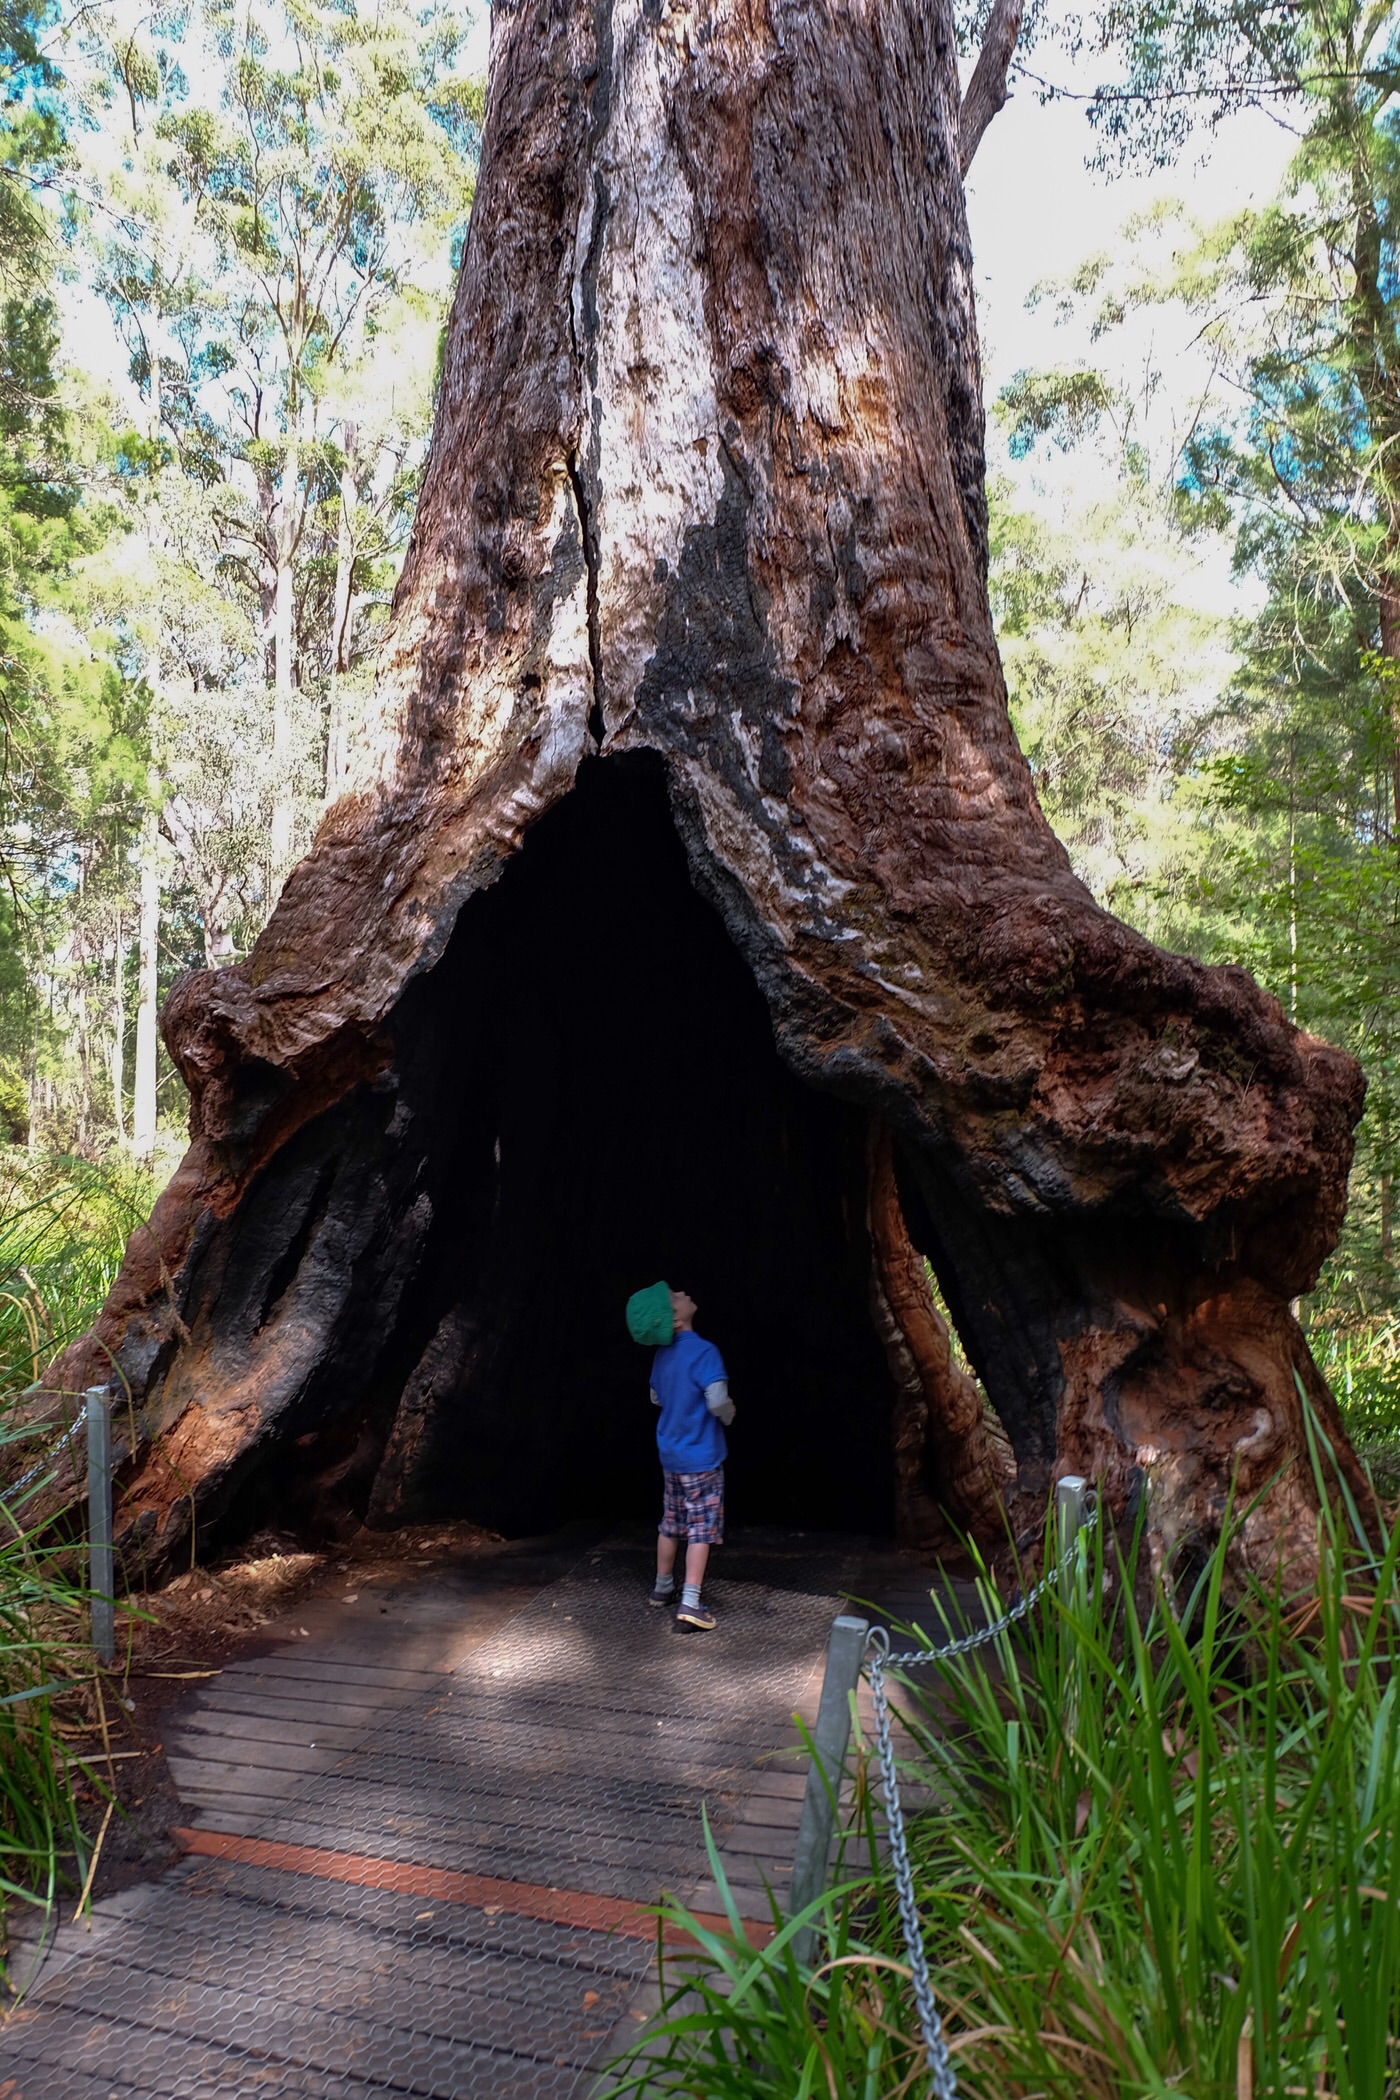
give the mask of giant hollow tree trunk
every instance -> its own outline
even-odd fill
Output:
[[[192,1093],[191,1146],[96,1326],[52,1374],[67,1388],[114,1376],[129,1391],[138,1441],[122,1486],[124,1540],[156,1559],[268,1516],[311,1523],[463,1513],[517,1532],[651,1503],[646,1368],[621,1326],[625,1294],[661,1273],[693,1289],[740,1401],[730,1481],[737,1515],[866,1529],[934,1507],[985,1531],[1030,1522],[1057,1470],[1088,1473],[1121,1510],[1144,1490],[1163,1552],[1209,1539],[1232,1485],[1252,1504],[1245,1553],[1306,1555],[1315,1513],[1299,1381],[1360,1492],[1366,1488],[1290,1311],[1337,1235],[1362,1081],[1348,1057],[1298,1032],[1247,975],[1163,953],[1095,906],[1041,815],[1012,734],[988,608],[980,377],[959,159],[955,50],[946,0],[774,0],[497,0],[481,179],[449,332],[433,448],[379,679],[372,754],[323,825],[246,964],[185,977],[167,1001],[165,1036]],[[926,1259],[1010,1449],[916,1300]]]

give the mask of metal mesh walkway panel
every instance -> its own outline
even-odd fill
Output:
[[[749,1857],[776,1784],[767,1763],[811,1682],[848,1561],[839,1554],[725,1552],[707,1592],[721,1618],[717,1635],[687,1634],[646,1604],[651,1554],[619,1541],[586,1557],[449,1668],[401,1666],[361,1620],[338,1641],[297,1643],[233,1664],[193,1696],[166,1736],[170,1765],[195,1831],[377,1861],[456,1871],[579,1898],[580,1923],[546,1922],[503,1903],[476,1904],[226,1859],[188,1858],[163,1879],[98,1905],[92,1931],[68,1927],[32,1994],[0,2032],[0,2090],[7,2100],[272,2100],[367,2100],[384,2094],[502,2100],[582,2092],[652,1961],[648,1938],[592,1928],[588,1899],[651,1903],[664,1885],[687,1899],[706,1892],[701,1803],[722,1844],[749,1802],[760,1806],[738,1839],[736,1869],[761,1910],[761,1883],[783,1881],[781,1857]]]

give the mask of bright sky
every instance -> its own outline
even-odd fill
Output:
[[[1134,388],[1149,367],[1162,376],[1157,403],[1142,435],[1166,441],[1152,447],[1157,472],[1165,469],[1206,383],[1206,361],[1191,344],[1197,323],[1171,308],[1139,315],[1094,344],[1086,315],[1067,325],[1049,299],[1030,309],[1026,302],[1038,283],[1065,278],[1090,255],[1117,247],[1126,221],[1165,200],[1180,200],[1192,217],[1208,225],[1250,204],[1262,205],[1275,195],[1298,139],[1264,111],[1249,110],[1196,137],[1175,165],[1125,174],[1095,171],[1086,164],[1097,144],[1081,101],[1042,102],[1036,89],[1023,81],[985,135],[968,178],[968,203],[987,402],[1019,371],[1091,363]],[[1068,457],[1043,444],[1025,463],[1010,463],[1001,431],[988,417],[988,466],[1011,477],[1025,498],[1059,511],[1110,471],[1106,456],[1096,463],[1081,447]],[[1241,585],[1230,573],[1228,544],[1201,547],[1203,600],[1224,613],[1241,605]],[[1094,79],[1050,58],[1044,69],[1069,89],[1088,90]]]
[[[1213,140],[1203,135],[1174,167],[1121,177],[1093,172],[1084,164],[1095,142],[1081,103],[1040,103],[1036,90],[1022,82],[986,133],[969,174],[968,197],[980,322],[989,394],[1019,369],[1064,362],[1075,350],[1047,305],[1027,314],[1024,301],[1038,281],[1065,276],[1084,258],[1111,245],[1127,218],[1165,197],[1178,197],[1203,221],[1224,217],[1248,203],[1262,204],[1274,195],[1296,139],[1263,111],[1247,111],[1221,125]],[[1067,66],[1055,66],[1055,77],[1069,87],[1091,87],[1091,76],[1076,81]]]
[[[1273,198],[1298,140],[1264,111],[1245,111],[1192,142],[1175,166],[1125,175],[1092,171],[1086,164],[1096,144],[1081,102],[1042,103],[1036,90],[1023,81],[985,135],[969,175],[968,204],[987,402],[1020,370],[1072,366],[1081,358],[1131,383],[1149,368],[1161,374],[1161,390],[1145,435],[1169,439],[1153,464],[1163,472],[1206,383],[1206,361],[1191,345],[1196,324],[1181,314],[1159,308],[1092,344],[1086,320],[1064,325],[1049,300],[1028,311],[1026,299],[1038,283],[1067,277],[1085,258],[1115,247],[1127,219],[1166,199],[1178,199],[1205,225]],[[1067,455],[1043,444],[1023,463],[1009,461],[1003,433],[988,416],[988,468],[1011,477],[1021,501],[1060,517],[1106,490],[1112,470],[1108,456],[1080,448]],[[1257,601],[1259,585],[1233,575],[1229,536],[1205,534],[1196,543],[1177,587],[1199,610],[1226,616],[1246,611]],[[1047,58],[1044,69],[1069,89],[1088,89],[1094,82]]]

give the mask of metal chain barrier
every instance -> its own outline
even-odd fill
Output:
[[[79,1415],[44,1453],[42,1457],[10,1486],[2,1491],[8,1499],[12,1500],[41,1478],[70,1444],[87,1432],[86,1416]]]
[[[115,1618],[112,1485],[114,1467],[126,1456],[125,1445],[119,1442],[114,1447],[111,1432],[111,1406],[109,1388],[96,1385],[85,1390],[85,1409],[14,1485],[0,1491],[5,1501],[12,1502],[46,1474],[65,1450],[84,1437],[87,1449],[88,1554],[91,1629],[94,1648],[102,1661],[111,1664],[115,1658]]]
[[[943,1646],[891,1652],[888,1631],[878,1626],[868,1634],[864,1667],[871,1689],[892,1867],[916,2006],[926,2051],[934,2100],[957,2100],[957,2086],[933,1990],[917,1905],[892,1738],[892,1725],[885,1680],[887,1671],[903,1671],[960,1656],[996,1641],[1024,1617],[1068,1574],[1078,1555],[1079,1543],[1097,1521],[1097,1505],[1078,1481],[1073,1522],[1063,1525],[1067,1535],[1057,1562],[996,1621]]]

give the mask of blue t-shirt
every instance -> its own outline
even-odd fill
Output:
[[[675,1473],[700,1473],[718,1468],[727,1456],[727,1445],[722,1424],[708,1409],[704,1389],[727,1376],[718,1348],[690,1330],[681,1330],[669,1345],[656,1351],[651,1369],[651,1387],[661,1405],[656,1438],[663,1471]]]

